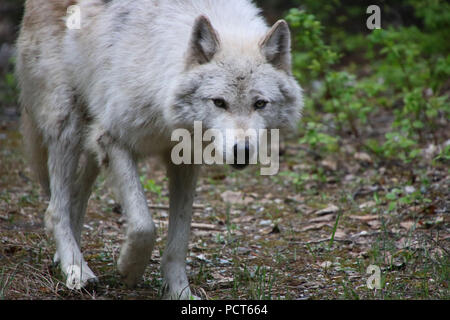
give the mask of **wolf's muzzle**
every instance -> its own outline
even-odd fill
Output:
[[[247,142],[246,140],[244,148],[240,149],[239,147],[241,146],[240,144],[236,144],[233,149],[234,157],[234,162],[232,165],[232,167],[238,170],[242,170],[246,168],[250,163],[250,148],[248,140]],[[241,154],[245,155],[244,156],[243,158]],[[241,157],[238,156],[241,155]]]

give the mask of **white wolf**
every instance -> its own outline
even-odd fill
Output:
[[[117,267],[126,284],[133,286],[140,280],[151,255],[156,236],[155,227],[139,178],[136,161],[145,156],[159,156],[167,167],[170,193],[170,222],[166,247],[162,260],[162,271],[166,298],[191,298],[185,266],[194,193],[199,165],[174,165],[170,158],[172,146],[171,132],[179,127],[192,130],[194,121],[201,121],[205,129],[268,129],[293,127],[299,118],[302,105],[302,90],[291,75],[290,33],[287,22],[280,20],[270,29],[260,15],[260,10],[249,0],[28,0],[18,42],[17,71],[21,93],[23,135],[31,165],[50,201],[45,217],[46,230],[55,238],[57,251],[55,256],[67,278],[68,287],[81,287],[98,280],[85,261],[80,250],[81,230],[91,188],[101,167],[110,177],[127,218],[126,240],[122,247]],[[81,29],[69,30],[63,20],[70,5],[78,5],[81,13]],[[251,142],[244,144],[246,155],[255,148]],[[236,147],[227,148],[226,152],[238,152]]]

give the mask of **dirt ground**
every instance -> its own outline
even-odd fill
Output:
[[[206,299],[449,299],[449,189],[450,179],[448,166],[444,163],[431,166],[419,164],[410,167],[377,163],[367,154],[356,153],[351,141],[344,147],[346,151],[338,156],[327,159],[318,159],[314,152],[299,145],[297,136],[286,140],[279,176],[260,176],[257,167],[238,172],[228,167],[206,167],[198,184],[187,264],[188,273],[194,292]],[[150,207],[159,228],[156,247],[141,284],[135,289],[128,289],[121,283],[116,264],[126,222],[107,187],[103,175],[98,179],[90,202],[83,232],[83,253],[90,267],[99,276],[100,284],[93,290],[70,291],[65,286],[59,268],[52,263],[55,246],[43,229],[43,217],[48,202],[41,194],[39,186],[35,183],[23,157],[17,117],[13,115],[0,118],[0,299],[159,299],[161,286],[160,261],[164,248],[168,217],[167,209],[168,201],[167,181],[163,168],[151,160],[143,162],[140,168]],[[374,284],[372,275],[366,272],[371,264],[380,272],[380,289],[369,289],[367,284]],[[416,195],[412,201],[396,201],[391,195],[393,190],[406,197],[410,194]]]

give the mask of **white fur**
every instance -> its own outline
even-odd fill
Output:
[[[293,127],[299,118],[302,105],[301,89],[290,74],[290,40],[287,25],[282,21],[269,30],[259,11],[250,0],[116,0],[105,3],[100,0],[63,0],[59,1],[27,0],[26,13],[18,43],[17,71],[24,115],[24,139],[36,141],[32,153],[42,185],[50,191],[50,204],[45,216],[46,227],[56,240],[57,252],[55,257],[68,277],[68,286],[78,288],[97,279],[84,260],[80,250],[81,230],[91,188],[100,168],[104,167],[116,190],[128,220],[128,227],[118,262],[118,269],[127,284],[133,286],[140,280],[151,255],[157,233],[139,179],[136,162],[139,157],[154,155],[163,159],[170,179],[170,220],[167,245],[162,262],[166,298],[187,299],[192,297],[185,268],[195,187],[199,166],[175,166],[170,161],[171,134],[174,129],[182,127],[192,128],[194,121],[203,121],[206,129],[253,129]],[[64,27],[65,8],[75,2],[81,6],[81,30],[69,30]],[[254,101],[259,98],[271,101],[266,109],[259,111],[253,109]],[[228,101],[228,110],[218,109],[212,102],[219,95]],[[195,29],[203,36],[195,36]],[[45,174],[48,168],[49,178]]]

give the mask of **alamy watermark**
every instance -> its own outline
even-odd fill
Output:
[[[377,5],[371,5],[367,8],[366,13],[370,15],[366,22],[366,25],[369,30],[380,29],[381,29],[381,10],[379,6]]]
[[[194,130],[193,135],[188,129],[177,129],[173,131],[171,138],[171,142],[179,142],[172,148],[171,159],[175,165],[188,164],[202,164],[211,165],[215,164],[220,165],[224,164],[237,165],[252,165],[261,164],[261,175],[276,175],[279,170],[279,129],[273,129],[269,130],[265,129],[255,130],[257,129],[224,129],[226,130],[213,129],[203,130],[203,126],[202,122],[196,121],[194,124]]]
[[[67,28],[71,30],[81,30],[81,10],[80,6],[76,5],[72,5],[67,8],[66,23]],[[381,8],[377,5],[371,5],[366,8],[366,13],[370,15],[366,21],[366,25],[369,30],[381,29]]]
[[[370,276],[367,280],[366,285],[367,283],[367,288],[372,290],[375,289],[381,289],[381,270],[379,266],[373,265],[369,265],[365,273],[370,275]]]
[[[77,5],[72,5],[67,8],[66,25],[67,28],[71,30],[80,30],[81,28],[81,8]]]

